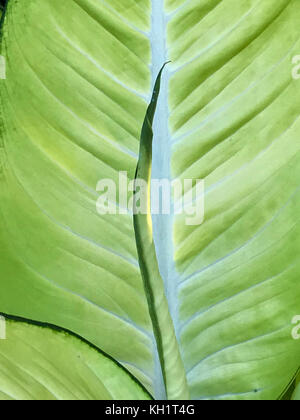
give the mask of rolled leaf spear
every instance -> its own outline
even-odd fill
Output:
[[[135,192],[138,186],[136,180],[144,180],[147,184],[147,194],[145,198],[146,202],[147,214],[138,214],[137,203],[137,193],[134,197],[134,225],[138,255],[140,267],[147,299],[159,356],[165,388],[166,395],[169,400],[189,400],[189,393],[185,371],[181,357],[172,319],[169,310],[168,302],[165,293],[163,280],[160,274],[155,248],[152,228],[151,205],[151,179],[152,165],[153,123],[160,91],[162,74],[165,67],[168,63],[165,63],[158,75],[155,85],[151,102],[148,107],[142,129],[140,141],[140,149],[135,178]]]

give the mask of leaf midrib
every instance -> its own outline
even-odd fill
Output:
[[[175,280],[177,278],[173,255],[172,229],[174,217],[171,210],[171,215],[166,216],[152,215],[154,240],[159,267],[164,284],[165,292],[169,307],[169,311],[173,322],[177,340],[179,336],[178,317],[178,292],[177,284]],[[165,68],[163,77],[161,83],[161,90],[154,121],[153,130],[154,134],[153,145],[152,170],[152,179],[172,179],[171,170],[171,135],[169,127],[169,117],[168,90],[170,78],[169,65]],[[152,23],[150,40],[152,53],[152,89],[154,86],[156,78],[163,64],[169,60],[167,48],[167,24],[168,20],[164,8],[164,0],[157,0],[152,3]],[[164,385],[160,366],[156,366],[156,373],[157,378],[154,385],[155,397],[158,399],[165,395]],[[156,356],[156,365],[160,359]],[[171,205],[173,208],[173,201]]]

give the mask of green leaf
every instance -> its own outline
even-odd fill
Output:
[[[126,371],[109,358],[79,339],[63,331],[59,332],[48,327],[37,326],[25,322],[6,320],[6,340],[0,340],[0,400],[107,400],[130,399],[144,400],[149,398],[146,392],[130,376]]]
[[[300,292],[299,171],[299,120],[300,82],[293,78],[293,57],[299,55],[299,0],[239,0],[154,0],[150,1],[84,0],[9,0],[4,26],[1,51],[7,62],[7,79],[0,81],[1,115],[0,159],[0,256],[1,278],[0,311],[68,329],[92,343],[124,366],[157,398],[186,396],[186,381],[191,399],[279,399],[300,365],[299,342],[292,339],[292,320],[299,312]],[[162,65],[172,59],[164,71],[153,129],[152,178],[205,180],[205,221],[199,226],[186,225],[186,215],[152,216],[153,237],[145,233],[145,222],[137,232],[138,253],[132,215],[98,215],[96,207],[98,181],[106,178],[119,183],[119,171],[127,171],[132,181],[138,158],[140,132],[156,78]],[[149,172],[151,156],[147,155],[141,169]],[[140,268],[151,276],[143,281]]]

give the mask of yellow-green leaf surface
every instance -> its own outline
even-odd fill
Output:
[[[289,382],[300,365],[300,344],[291,337],[291,321],[300,309],[300,236],[299,213],[300,145],[298,139],[299,128],[300,83],[292,77],[293,57],[299,53],[300,4],[298,0],[240,1],[198,1],[198,10],[192,1],[178,13],[169,27],[170,55],[177,61],[170,83],[170,123],[173,142],[172,166],[173,174],[181,178],[205,179],[205,222],[200,226],[183,226],[181,219],[176,223],[174,253],[178,278],[179,318],[182,347],[192,397],[241,399],[252,398],[275,399]],[[194,8],[194,18],[189,11]]]
[[[0,400],[102,400],[131,399],[144,400],[150,398],[140,386],[125,370],[110,359],[79,339],[65,332],[59,332],[47,327],[35,326],[25,322],[6,320],[6,339],[0,340]]]
[[[176,349],[182,361],[191,399],[277,399],[287,387],[300,365],[299,341],[292,339],[292,319],[300,312],[299,260],[299,129],[300,81],[293,78],[293,58],[299,54],[300,0],[98,0],[9,0],[2,32],[1,53],[6,59],[6,80],[0,80],[1,115],[0,160],[0,312],[48,323],[70,330],[89,341],[128,369],[155,398],[164,398],[166,394],[164,374],[139,265],[132,215],[99,216],[96,209],[98,180],[106,178],[119,182],[119,171],[126,171],[133,180],[138,157],[140,132],[157,74],[166,61],[173,60],[165,69],[153,129],[152,178],[205,179],[205,221],[200,226],[187,226],[184,216],[153,216],[153,233],[157,258],[164,289],[154,290],[153,301],[160,296],[177,338]]]
[[[150,55],[149,40],[140,32],[139,25],[135,29],[110,7],[91,1],[30,0],[18,2],[9,1],[3,30],[2,53],[6,57],[7,79],[1,82],[2,116],[1,158],[1,285],[0,306],[2,312],[61,326],[79,334],[128,367],[151,389],[154,365],[151,325],[137,260],[132,217],[98,216],[96,208],[97,195],[96,184],[103,178],[118,180],[118,170],[128,170],[130,176],[134,177],[140,128],[146,107],[144,96],[148,92],[150,73],[148,66]],[[112,54],[114,48],[119,54]]]

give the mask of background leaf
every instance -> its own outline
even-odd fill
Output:
[[[132,379],[125,370],[113,361],[82,341],[66,332],[60,332],[47,327],[38,326],[25,322],[6,320],[6,340],[0,340],[0,400],[104,400],[127,399],[145,400],[149,398],[148,394]]]

